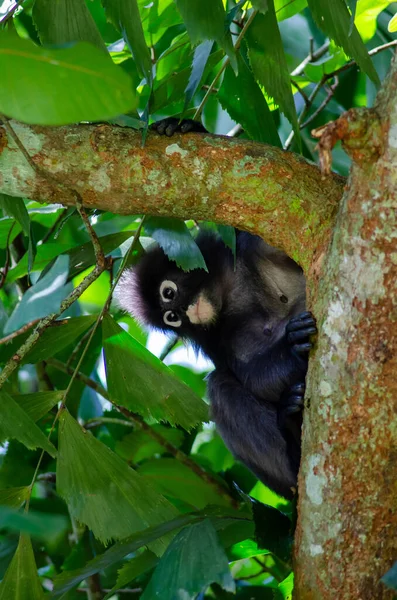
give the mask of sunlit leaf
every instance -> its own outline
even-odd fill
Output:
[[[302,11],[307,5],[307,0],[274,0],[274,4],[277,18],[278,22],[284,20]]]
[[[250,61],[255,78],[265,89],[268,96],[272,97],[293,126],[295,133],[299,136],[299,129],[291,87],[289,71],[277,22],[276,15],[272,2],[269,1],[267,11],[256,15],[247,32],[245,39],[247,43]]]
[[[392,3],[392,0],[360,0],[357,4],[355,18],[355,24],[364,42],[366,42],[373,38],[376,32],[377,24],[377,18],[380,13]]]
[[[393,33],[397,31],[397,14],[395,14],[390,20],[388,24],[388,31],[392,33]]]
[[[103,322],[104,347],[105,351],[108,391],[111,399],[125,407],[146,417],[150,417],[159,420],[165,420],[174,425],[178,424],[188,430],[200,422],[208,419],[207,405],[165,365],[119,326],[108,314]]]
[[[266,101],[250,70],[239,54],[238,57],[238,73],[237,77],[229,65],[225,71],[225,75],[221,86],[218,95],[219,100],[221,104],[227,111],[233,120],[241,124],[253,140],[271,144],[280,147],[281,145],[276,126]]]
[[[215,530],[210,520],[207,519],[201,522],[185,527],[174,539],[160,561],[153,575],[142,596],[142,600],[151,600],[157,597],[163,600],[174,600],[178,597],[193,598],[204,592],[211,583],[217,583],[224,589],[231,592],[235,592],[235,584],[229,569],[227,557],[219,541]]]
[[[44,597],[44,592],[38,574],[30,538],[26,535],[21,535],[17,549],[11,562],[0,585],[0,600],[42,600]]]
[[[41,42],[46,45],[62,45],[81,41],[90,43],[105,51],[106,47],[88,8],[85,2],[80,0],[36,0],[33,6],[32,15],[33,21],[37,29]]]
[[[137,103],[129,77],[113,63],[108,55],[88,43],[79,43],[71,47],[59,49],[44,49],[33,44],[29,41],[1,31],[0,36],[0,71],[2,75],[2,84],[0,88],[0,112],[8,116],[29,124],[56,125],[74,123],[81,121],[99,121],[111,118],[134,109]]]
[[[170,259],[176,262],[177,266],[186,271],[198,268],[208,270],[200,250],[195,242],[184,221],[177,219],[157,217],[149,217],[145,222],[145,229],[146,233],[155,239]]]
[[[67,295],[69,291],[65,284],[67,280],[69,269],[69,257],[61,254],[57,259],[52,267],[45,276],[27,290],[19,303],[8,320],[4,328],[4,333],[7,334],[18,329],[24,325],[49,314],[58,312],[62,301]]]
[[[350,20],[350,14],[344,0],[334,0],[331,2],[328,0],[308,0],[308,5],[311,11],[312,16],[319,28],[332,38],[337,45],[342,47],[349,56],[353,57],[359,66],[375,83],[379,84],[379,79],[372,62],[358,32],[355,25],[349,35],[351,25]]]
[[[152,82],[152,65],[149,51],[145,41],[141,20],[136,0],[103,0],[103,4],[108,18],[118,30],[120,30],[131,51],[136,63],[141,76],[145,78],[150,86]]]
[[[19,487],[3,489],[0,489],[0,505],[5,506],[16,509],[20,508],[27,499],[29,495],[30,489],[27,485],[24,487]]]
[[[176,0],[177,7],[181,14],[193,46],[206,40],[214,40],[221,46],[229,57],[231,63],[234,69],[237,69],[236,57],[230,34],[226,26],[226,16],[222,0]]]
[[[122,539],[133,533],[174,518],[177,514],[176,509],[143,478],[134,471],[112,451],[79,425],[65,409],[60,416],[59,439],[59,449],[57,465],[57,491],[67,502],[72,516],[89,527],[97,538],[105,543],[112,539]],[[167,540],[162,539],[152,544],[150,549],[161,554],[167,544]]]
[[[0,391],[0,442],[12,438],[17,440],[30,449],[42,448],[48,452],[53,458],[56,454],[56,450],[44,434],[34,422],[14,400],[10,395],[3,391]]]
[[[184,112],[186,109],[191,99],[192,99],[198,88],[204,73],[205,68],[213,46],[213,40],[206,40],[197,46],[195,50],[192,65],[192,69],[187,87],[185,91],[185,99]]]

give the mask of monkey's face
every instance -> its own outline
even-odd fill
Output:
[[[222,298],[211,274],[201,269],[185,272],[177,267],[174,262],[170,261],[160,249],[157,248],[148,252],[134,269],[128,271],[124,274],[118,287],[117,296],[120,305],[139,320],[156,328],[164,331],[172,331],[183,337],[189,337],[194,339],[197,333],[210,328],[216,321],[222,306]]]

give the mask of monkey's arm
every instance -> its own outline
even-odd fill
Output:
[[[285,333],[282,338],[272,345],[268,346],[264,335],[264,350],[256,353],[248,362],[236,361],[231,368],[243,385],[260,398],[272,403],[277,403],[283,399],[286,406],[288,396],[284,396],[294,384],[304,384],[308,361],[308,353],[312,346],[309,337],[317,332],[314,316],[309,312],[304,312],[288,322]]]
[[[235,456],[249,468],[260,480],[278,493],[288,498],[293,496],[299,466],[300,454],[299,445],[280,430],[278,423],[277,408],[270,403],[259,402],[252,393],[241,385],[230,371],[217,369],[209,376],[208,390],[211,403],[213,418],[223,439]]]

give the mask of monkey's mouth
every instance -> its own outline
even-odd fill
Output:
[[[189,306],[186,312],[187,317],[192,324],[207,325],[215,320],[216,312],[211,302],[206,298],[204,294],[200,294],[196,301]]]

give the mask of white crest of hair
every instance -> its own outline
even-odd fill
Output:
[[[144,303],[141,295],[139,291],[139,287],[136,274],[133,268],[131,268],[124,271],[115,289],[114,298],[117,305],[123,310],[127,312],[140,322],[141,324],[145,323]]]

